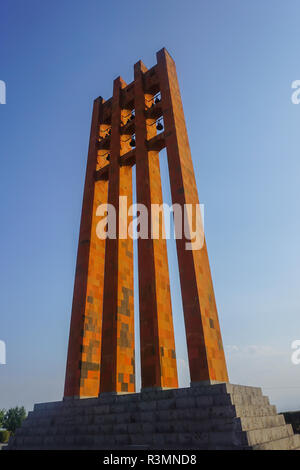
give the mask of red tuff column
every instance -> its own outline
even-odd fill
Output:
[[[94,178],[97,162],[97,149],[96,144],[99,138],[99,126],[102,119],[103,109],[103,98],[97,98],[94,103],[85,181],[80,229],[77,258],[71,320],[65,383],[64,397],[79,397],[98,396],[100,369],[101,326],[104,266],[104,259],[105,241],[99,239],[96,235],[96,225],[97,221],[96,210],[99,203],[107,203],[107,181],[101,181],[95,182]]]
[[[135,392],[134,336],[133,274],[133,242],[131,238],[119,238],[119,219],[120,215],[119,196],[126,196],[128,208],[132,203],[132,170],[130,166],[120,166],[120,156],[128,150],[128,140],[120,136],[121,119],[123,112],[121,107],[122,97],[122,89],[127,85],[120,77],[114,81],[112,108],[112,118],[108,198],[108,203],[114,207],[116,212],[116,239],[106,238],[106,245],[103,314],[100,393],[107,392]],[[120,220],[123,226],[123,215]]]
[[[135,121],[136,143],[136,172],[137,202],[145,205],[148,211],[148,239],[138,238],[139,301],[140,327],[141,368],[142,389],[153,388],[174,388],[178,386],[174,336],[173,327],[166,242],[162,237],[163,217],[160,221],[159,239],[151,239],[151,229],[152,211],[151,204],[163,204],[159,162],[159,152],[147,150],[147,140],[156,134],[155,119],[145,119],[145,97],[143,85],[143,73],[147,71],[145,67],[140,61],[134,66],[135,80]],[[150,93],[146,97],[151,98]]]
[[[192,383],[196,382],[211,383],[228,381],[228,377],[213,287],[205,241],[200,249],[186,250],[186,244],[189,240],[184,237],[176,240],[181,285],[191,379]],[[190,204],[195,207],[199,202],[189,144],[176,71],[175,63],[166,50],[162,49],[157,54],[159,78],[165,127],[165,141],[167,150],[171,189],[173,204],[178,203],[183,209],[185,204]]]

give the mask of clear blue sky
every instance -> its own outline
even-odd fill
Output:
[[[291,365],[291,341],[300,338],[300,248],[299,235],[300,107],[291,103],[291,82],[300,78],[299,46],[300,42],[300,1],[259,0],[188,0],[138,1],[54,0],[7,0],[1,2],[0,57],[0,78],[7,84],[7,105],[0,105],[0,124],[1,191],[0,339],[7,343],[7,365],[0,365],[0,408],[23,404],[29,409],[35,403],[62,398],[82,195],[93,98],[101,95],[106,99],[112,95],[112,80],[120,74],[128,84],[133,78],[133,64],[141,58],[149,68],[155,63],[155,52],[165,45],[176,61],[200,198],[205,207],[205,229],[230,377],[233,383],[261,385],[279,409],[300,409],[300,366]],[[188,384],[181,304],[174,246],[169,242],[170,267],[173,287],[172,291],[181,384]],[[161,160],[165,199],[169,200],[169,193],[165,158],[163,154]]]

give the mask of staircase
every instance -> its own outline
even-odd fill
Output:
[[[208,386],[194,386],[190,388],[176,389],[120,395],[106,394],[98,398],[78,399],[35,405],[34,409],[9,441],[8,449],[144,449],[188,449],[197,450],[206,449],[219,450],[223,449],[284,450],[293,450],[300,449],[300,434],[294,434],[291,425],[286,424],[283,415],[278,415],[275,406],[270,405],[268,398],[263,396],[260,388],[226,384],[217,384]]]

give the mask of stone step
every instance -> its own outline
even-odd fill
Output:
[[[247,431],[254,430],[258,429],[271,428],[278,426],[282,426],[286,424],[285,420],[283,415],[274,415],[272,416],[247,417],[241,417],[239,418],[241,425],[242,430]]]
[[[249,406],[235,405],[236,416],[241,417],[248,417],[277,415],[276,405],[255,406],[251,405]]]
[[[129,423],[168,422],[173,420],[180,421],[189,419],[193,421],[197,420],[202,421],[209,418],[217,418],[221,419],[239,417],[250,419],[244,421],[245,429],[251,429],[246,426],[257,426],[250,424],[253,417],[274,417],[279,420],[283,418],[276,418],[276,408],[272,406],[267,406],[261,407],[251,406],[246,408],[229,405],[227,406],[220,406],[185,409],[181,409],[137,412],[131,413],[117,413],[101,415],[102,414],[90,413],[85,416],[71,414],[68,418],[60,415],[49,417],[40,418],[40,415],[32,414],[24,421],[22,427],[16,432],[28,432],[29,428],[36,428],[45,429],[53,427],[77,425],[104,425]]]
[[[107,405],[126,405],[139,402],[158,401],[173,398],[197,397],[201,396],[206,397],[212,397],[228,395],[241,395],[254,398],[262,396],[262,392],[260,388],[235,385],[231,384],[218,384],[220,385],[208,386],[196,386],[189,388],[153,391],[131,394],[115,395],[111,394],[103,395],[99,397],[76,400],[67,400],[60,402],[55,402],[36,404],[34,407],[34,411],[60,412],[62,408],[65,412],[68,408],[70,410],[76,407],[81,409]]]
[[[278,426],[270,428],[258,429],[247,431],[247,435],[248,441],[249,446],[254,446],[266,443],[272,441],[276,441],[293,435],[292,425],[281,425],[283,426]]]
[[[225,385],[227,393],[233,393],[231,394],[240,393],[254,395],[262,395],[262,391],[261,387],[246,386],[234,384],[231,384],[227,383]]]
[[[300,434],[294,434],[294,435],[276,440],[263,443],[255,445],[253,448],[255,450],[299,450],[300,448]]]
[[[238,394],[218,395],[211,397],[200,396],[196,398],[196,406],[211,405],[218,405],[233,404],[246,406],[255,405],[263,406],[266,405],[270,405],[268,397],[264,396],[258,396],[244,395],[240,393],[236,393]],[[185,406],[183,401],[184,400],[180,399],[175,401],[177,405],[177,401],[181,401],[183,407]]]
[[[204,408],[211,407],[218,407],[236,405],[236,407],[271,407],[267,396],[255,396],[238,394],[230,395],[223,394],[215,395],[209,396],[189,396],[177,398],[163,399],[155,401],[154,400],[130,402],[126,404],[124,403],[117,403],[93,406],[67,406],[63,408],[54,408],[50,410],[37,408],[34,412],[29,412],[28,423],[33,415],[35,419],[48,419],[59,417],[66,419],[73,416],[104,415],[118,414],[132,412],[151,412],[167,410]]]
[[[216,422],[208,421],[199,422],[183,421],[179,423],[175,421],[156,423],[133,423],[127,424],[105,425],[100,426],[94,425],[73,425],[60,427],[42,428],[36,427],[31,429],[30,435],[33,436],[54,435],[65,436],[77,435],[79,433],[85,435],[93,435],[97,436],[101,435],[128,434],[132,435],[143,433],[141,434],[165,433],[169,434],[182,432],[189,433],[209,431],[217,430],[222,431],[226,430],[231,431],[234,429],[241,431],[241,426],[237,419],[237,423],[235,426],[233,420],[227,423],[222,420],[216,420]],[[17,436],[25,436],[29,434],[18,432]]]
[[[32,426],[30,430],[30,435],[34,436],[39,435],[75,435],[79,433],[87,435],[116,434],[120,434],[127,433],[131,434],[142,433],[161,433],[184,432],[191,433],[205,431],[233,431],[254,430],[279,426],[285,426],[284,416],[280,415],[276,416],[249,418],[214,418],[197,420],[195,416],[190,419],[177,419],[179,418],[155,420],[152,416],[150,421],[141,420],[134,422],[127,421],[123,423],[113,423],[105,424],[101,423],[93,424],[84,424],[80,421],[76,424],[57,423],[52,426]],[[28,435],[28,431],[21,428],[16,432],[16,436]]]
[[[220,385],[206,386],[193,386],[189,388],[179,389],[175,389],[169,390],[169,397],[174,397],[193,396],[197,396],[201,395],[206,396],[228,394],[241,394],[249,396],[262,396],[262,389],[257,387],[243,386],[232,384],[218,384]],[[155,392],[148,392],[143,392],[142,395],[148,396],[152,398],[156,399],[156,395],[157,396],[162,399],[167,398],[167,396],[160,396]]]
[[[158,433],[154,434],[148,433],[142,433],[132,436],[128,434],[100,435],[95,436],[79,434],[76,435],[60,436],[15,436],[13,444],[18,447],[29,449],[42,448],[50,448],[54,449],[63,448],[100,448],[109,449],[116,446],[129,446],[133,445],[138,446],[142,445],[157,448],[166,448],[169,446],[176,446],[173,448],[205,448],[212,444],[221,446],[230,445],[232,436],[225,432],[214,433],[205,432],[192,435],[189,433]],[[238,433],[238,437],[235,439],[237,443],[246,446],[247,442],[246,436],[243,436],[244,433]]]
[[[186,449],[190,448],[195,449],[214,449],[247,448],[251,445],[253,449],[259,450],[286,449],[295,449],[300,446],[300,435],[290,435],[288,431],[283,429],[277,430],[272,429],[265,432],[264,436],[256,434],[251,436],[252,445],[249,441],[249,433],[241,432],[230,432],[226,431],[216,432],[208,432],[188,433],[184,432],[176,433],[156,433],[154,434],[146,432],[131,435],[127,433],[110,435],[89,435],[83,434],[60,436],[61,435],[33,436],[15,436],[14,444],[20,447],[29,449],[40,448],[50,448],[54,449],[63,448],[102,448],[107,449],[114,448],[128,448],[128,446],[145,446],[148,448],[171,448]],[[275,440],[257,443],[261,439],[273,439],[277,437]],[[284,428],[280,426],[277,428]]]
[[[175,429],[171,431],[166,428],[160,432],[153,425],[143,426],[142,431],[134,433],[128,432],[127,426],[119,426],[109,429],[105,432],[96,430],[90,434],[81,429],[63,435],[55,433],[48,434],[44,436],[40,434],[20,437],[24,445],[39,445],[43,443],[47,445],[57,441],[68,444],[76,444],[80,441],[82,445],[98,443],[110,445],[111,444],[120,444],[125,445],[134,443],[135,444],[151,445],[180,444],[207,445],[211,443],[222,445],[228,445],[232,443],[237,446],[253,446],[260,445],[285,438],[289,437],[293,434],[287,426],[278,426],[274,428],[266,428],[262,430],[258,430],[245,432],[235,431],[231,429],[225,429],[217,431],[205,431],[197,430],[197,425],[193,428],[177,430]]]
[[[59,402],[42,403],[34,405],[34,411],[45,411],[50,412],[68,408],[73,409],[74,406],[80,408],[106,405],[113,404],[125,404],[143,401],[158,401],[173,398],[183,398],[187,396],[191,397],[196,396],[213,396],[230,394],[235,395],[242,395],[254,397],[262,396],[262,392],[261,388],[231,384],[226,384],[224,383],[211,386],[195,386],[187,388],[164,390],[156,390],[139,393],[118,395],[108,394],[102,395],[99,397],[76,400],[70,399]]]

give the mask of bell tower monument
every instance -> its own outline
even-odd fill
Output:
[[[127,85],[120,76],[114,80],[112,97],[106,101],[98,97],[94,103],[79,238],[64,397],[91,397],[106,392],[135,392],[135,369],[133,293],[133,246],[131,238],[99,239],[96,234],[97,206],[101,203],[113,204],[117,214],[117,235],[119,231],[119,196],[126,196],[129,205],[132,201],[132,166],[136,165],[136,189],[137,203],[147,207],[150,225],[152,214],[152,204],[163,204],[159,160],[159,151],[166,147],[167,153],[172,201],[183,210],[186,204],[196,207],[199,201],[175,64],[165,48],[157,52],[157,62],[149,71],[140,60],[134,67],[134,81]],[[138,238],[138,262],[141,374],[142,390],[173,388],[178,386],[166,241],[163,237],[154,240],[149,233],[147,238]],[[190,372],[192,383],[210,384],[228,381],[226,365],[206,245],[205,241],[198,250],[186,250],[187,241],[184,235],[176,240]]]

